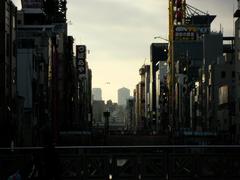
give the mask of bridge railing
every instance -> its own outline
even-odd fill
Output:
[[[129,180],[136,179],[152,180],[157,179],[179,179],[184,180],[201,179],[225,179],[227,180],[240,179],[240,146],[186,146],[181,146],[85,146],[51,147],[45,148],[41,147],[17,148],[4,148],[0,149],[0,179],[6,179],[11,175],[16,176],[21,175],[22,179],[61,179],[65,180],[77,179],[82,180],[94,179],[98,180],[105,179],[125,179]]]

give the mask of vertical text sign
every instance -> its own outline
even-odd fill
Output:
[[[79,75],[83,75],[86,74],[86,46],[84,45],[77,45],[76,48],[76,59],[77,67],[79,74]]]

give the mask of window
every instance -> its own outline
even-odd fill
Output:
[[[224,124],[227,124],[227,119],[224,119]]]
[[[32,39],[22,39],[18,41],[18,48],[24,48],[22,49],[26,48],[27,49],[34,48],[34,40]]]
[[[11,35],[7,34],[7,37],[6,42],[7,40],[6,44],[7,42],[6,53],[7,57],[11,56],[10,55],[10,36]]]
[[[225,104],[228,103],[228,86],[226,85],[219,87],[219,105]]]
[[[226,73],[227,72],[223,71],[221,73],[221,78],[225,78],[226,77]]]
[[[235,78],[236,76],[236,72],[234,71],[232,71],[232,78]]]

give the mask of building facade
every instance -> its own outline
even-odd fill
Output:
[[[235,67],[236,73],[236,89],[237,95],[236,99],[237,99],[236,107],[236,111],[237,125],[236,130],[238,138],[239,141],[240,137],[240,103],[240,1],[238,0],[238,8],[235,13],[234,16],[236,18],[235,25],[235,57],[236,63]]]
[[[92,91],[92,95],[94,100],[101,101],[102,99],[102,92],[101,88],[93,88]]]
[[[11,0],[2,0],[0,3],[0,40],[1,38],[0,47],[0,77],[1,81],[0,86],[0,118],[1,116],[0,125],[0,133],[1,145],[8,146],[11,144],[11,141],[16,141],[15,136],[17,135],[12,132],[16,132],[17,128],[17,118],[16,109],[17,111],[16,103],[17,99],[16,88],[16,47],[17,41],[16,43],[17,13],[17,7],[13,4]]]
[[[118,105],[125,106],[126,106],[127,101],[130,97],[130,90],[124,87],[119,89],[118,90]]]

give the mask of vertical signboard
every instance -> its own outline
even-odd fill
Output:
[[[76,62],[79,76],[80,75],[85,75],[86,73],[86,46],[84,45],[77,45],[76,48]]]

